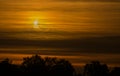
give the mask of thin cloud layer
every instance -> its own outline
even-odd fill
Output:
[[[54,48],[63,49],[67,49],[68,52],[82,52],[86,53],[84,52],[89,53],[87,52],[92,53],[120,53],[120,44],[119,46],[120,40],[119,42],[120,37],[118,36],[109,36],[107,37],[95,37],[91,38],[79,39],[80,38],[75,39],[59,40],[29,40],[13,39],[0,39],[1,43],[0,44],[1,47],[22,47],[20,48],[24,47],[28,47],[43,48]]]

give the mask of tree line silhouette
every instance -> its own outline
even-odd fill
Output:
[[[102,64],[98,61],[92,61],[84,66],[84,71],[81,75],[80,72],[78,75],[75,70],[75,69],[70,62],[64,59],[53,58],[47,57],[43,58],[40,56],[36,54],[37,55],[30,56],[32,57],[27,57],[23,58],[23,62],[20,65],[12,64],[12,62],[7,58],[0,62],[0,76],[8,76],[6,75],[15,76],[120,76],[120,67],[114,67],[111,71],[109,70],[107,65],[106,64]]]

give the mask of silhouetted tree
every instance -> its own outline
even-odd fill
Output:
[[[69,62],[64,59],[58,59],[60,60],[56,60],[54,64],[55,64],[51,69],[50,71],[52,76],[73,76],[75,72],[74,68],[72,66]]]
[[[7,58],[5,59],[4,60],[0,62],[0,73],[1,75],[0,76],[2,75],[3,76],[7,76],[8,74],[13,76],[17,76],[15,75],[19,76],[21,75],[16,75],[20,73],[19,68],[20,67],[14,64],[12,64],[12,61]]]
[[[1,61],[0,64],[0,76],[7,76],[9,74],[11,76],[82,76],[82,74],[78,73],[77,75],[75,71],[75,70],[69,61],[65,60],[66,59],[61,59],[48,57],[42,58],[42,57],[38,55],[34,55],[30,57],[27,57],[23,58],[23,60],[22,64],[18,65],[12,64],[12,62],[7,58]],[[108,68],[106,64],[102,64],[98,61],[92,61],[92,62],[85,65],[84,68],[83,76],[108,76],[108,72],[109,74],[109,76],[120,76],[120,67],[115,67],[113,70],[109,72]]]
[[[1,63],[6,64],[11,64],[12,61],[8,58],[7,58],[3,60],[2,59]]]
[[[44,75],[45,73],[45,63],[43,58],[42,58],[38,55],[34,55],[31,57],[29,57],[23,58],[22,68],[23,66],[24,70],[23,72],[27,75],[31,75],[33,76]]]
[[[0,72],[2,72],[0,74],[2,74],[2,75],[7,75],[8,73],[10,73],[11,70],[11,64],[10,64],[10,60],[7,58],[3,60],[0,62]],[[7,74],[6,73],[7,73]]]
[[[110,72],[110,76],[120,76],[120,67],[116,67]]]
[[[49,57],[43,58],[38,55],[34,55],[31,57],[27,57],[23,59],[22,68],[24,69],[23,73],[26,75],[30,75],[37,76],[39,75],[44,76],[73,76],[75,71],[72,65],[71,64],[71,63],[64,59],[51,58]]]
[[[106,64],[100,64],[100,62],[98,61],[93,61],[90,63],[85,65],[84,70],[84,74],[82,75],[87,76],[108,76],[108,72],[109,72],[108,68]]]

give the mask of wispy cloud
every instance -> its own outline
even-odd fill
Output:
[[[109,37],[98,37],[88,38],[80,39],[82,38],[78,39],[80,38],[73,39],[75,38],[71,39],[59,40],[30,40],[14,39],[0,39],[1,43],[0,44],[1,47],[20,47],[18,46],[23,47],[28,47],[43,48],[50,48],[67,49],[67,51],[77,52],[98,53],[120,53],[120,47],[119,43],[120,43],[119,41],[120,37],[118,36],[109,36],[111,37],[107,36]]]

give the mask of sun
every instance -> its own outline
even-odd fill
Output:
[[[39,28],[39,21],[38,20],[34,20],[33,24],[34,24],[33,28]]]

